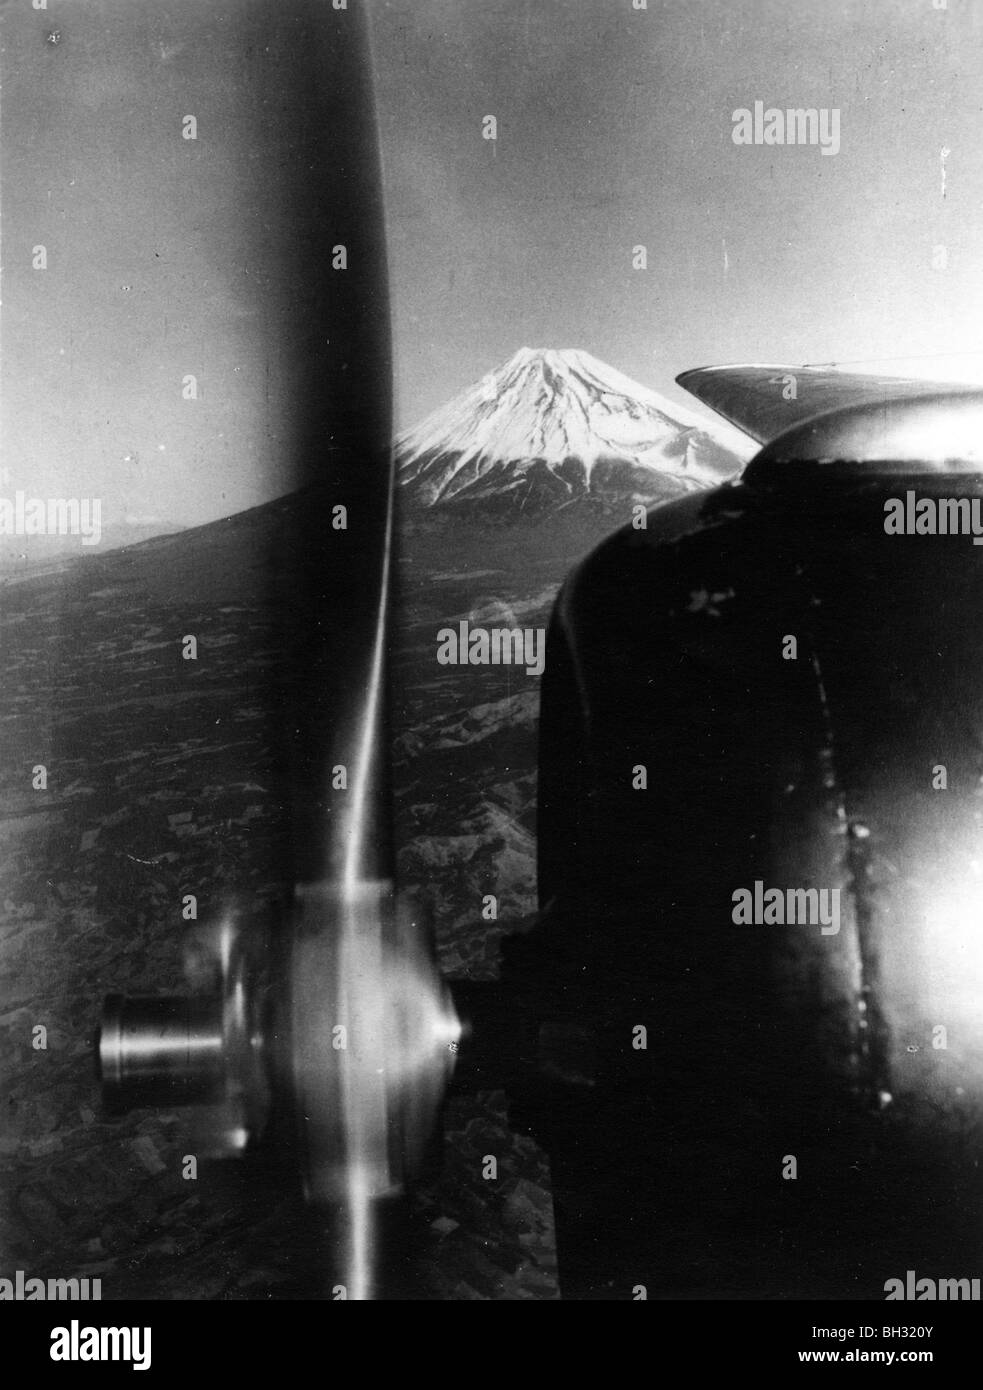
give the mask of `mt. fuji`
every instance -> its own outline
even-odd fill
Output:
[[[540,515],[580,502],[608,505],[634,501],[650,504],[715,484],[739,471],[744,461],[731,445],[732,437],[583,351],[521,349],[500,368],[492,372],[396,439],[397,478],[406,495],[419,506]]]

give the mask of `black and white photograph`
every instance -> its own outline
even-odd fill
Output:
[[[0,1299],[34,1361],[151,1371],[182,1355],[182,1327],[219,1327],[207,1304],[264,1304],[227,1324],[243,1358],[296,1304],[357,1301],[647,1301],[661,1361],[750,1322],[782,1371],[810,1362],[947,1364],[983,1281],[983,13],[979,0],[2,0],[0,16]]]

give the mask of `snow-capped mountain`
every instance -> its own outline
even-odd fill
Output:
[[[395,441],[399,482],[413,501],[427,507],[464,506],[538,513],[579,501],[656,501],[715,484],[739,471],[744,459],[728,445],[732,437],[581,350],[522,350]]]

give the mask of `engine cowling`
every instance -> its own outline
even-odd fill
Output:
[[[769,444],[737,483],[660,508],[605,542],[565,584],[550,630],[542,704],[539,833],[541,926],[512,950],[511,973],[538,974],[599,1037],[599,1077],[590,1093],[532,1116],[551,1152],[564,1296],[627,1297],[642,1284],[650,1297],[885,1297],[885,1283],[911,1269],[930,1277],[980,1274],[983,1096],[983,557],[971,534],[895,533],[885,529],[893,498],[955,499],[982,507],[983,397],[967,393],[829,413]]]

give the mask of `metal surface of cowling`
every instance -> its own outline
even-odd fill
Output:
[[[887,535],[884,503],[906,494],[983,500],[983,475],[956,456],[928,467],[904,447],[905,419],[925,427],[925,405],[901,403],[887,414],[892,456],[804,469],[801,432],[764,450],[741,482],[661,508],[606,541],[560,592],[550,634],[542,703],[539,841],[541,926],[513,949],[512,978],[537,972],[573,1016],[596,1025],[602,1062],[597,1086],[584,1100],[531,1115],[551,1154],[562,1283],[566,1297],[628,1297],[642,1284],[650,1297],[885,1297],[885,1282],[912,1269],[931,1276],[972,1277],[983,1247],[983,554],[970,535]],[[824,889],[839,911],[835,923],[735,922],[735,892]],[[982,438],[983,400],[935,401],[940,433],[953,413]],[[810,430],[814,457],[827,458],[844,420],[832,413]]]

